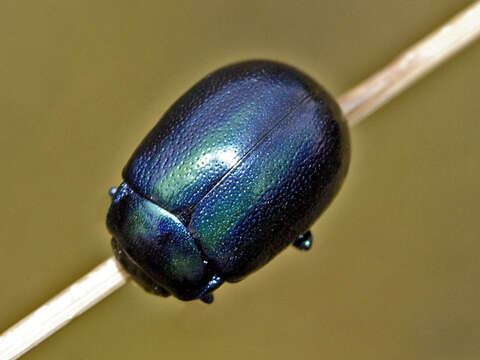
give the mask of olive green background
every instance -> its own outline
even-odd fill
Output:
[[[476,43],[352,130],[352,161],[348,178],[338,198],[314,227],[315,247],[307,254],[289,248],[266,267],[239,284],[222,286],[212,306],[153,297],[130,283],[26,355],[25,359],[476,359],[480,358],[479,215],[480,45]],[[108,188],[121,182],[120,171],[131,152],[168,106],[202,76],[226,63],[251,58],[270,58],[290,63],[307,72],[337,96],[389,61],[396,54],[447,20],[471,1],[456,0],[178,1],[0,1],[0,199],[0,327],[2,331],[112,254],[104,219],[109,203]]]

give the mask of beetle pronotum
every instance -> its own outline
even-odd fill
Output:
[[[337,99],[350,125],[357,123],[419,79],[439,64],[449,58],[476,39],[480,34],[480,0],[458,15],[438,30],[407,50],[392,62],[382,69]],[[3,333],[0,339],[0,355],[2,359],[14,359],[20,356],[117,289],[126,283],[128,277],[112,257],[104,262],[45,304]]]

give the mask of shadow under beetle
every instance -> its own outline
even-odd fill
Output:
[[[138,283],[148,291],[163,296],[173,295],[182,300],[201,299],[208,303],[213,301],[212,292],[225,281],[237,282],[264,265],[289,244],[305,250],[311,247],[310,226],[326,208],[339,190],[347,171],[350,154],[348,129],[337,103],[316,82],[293,67],[270,61],[247,61],[225,67],[207,76],[176,101],[138,147],[123,170],[123,184],[111,190],[112,202],[107,218],[107,226],[113,237],[112,244],[117,259]]]

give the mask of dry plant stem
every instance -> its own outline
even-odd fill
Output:
[[[449,22],[417,44],[407,50],[391,63],[340,97],[338,101],[347,119],[350,126],[359,122],[442,62],[449,58],[471,42],[480,35],[480,0],[479,0],[458,15]],[[19,357],[120,287],[126,283],[128,277],[113,257],[107,260],[45,304],[3,333],[0,337],[0,360],[11,360]]]
[[[0,359],[5,360],[16,359],[25,353],[88,309],[125,284],[128,277],[112,256],[99,265],[32,313],[3,333],[0,339]]]
[[[429,35],[419,42],[406,50],[385,67],[342,95],[337,99],[344,114],[350,126],[354,125],[367,117],[376,110],[440,64],[448,59],[475,40],[480,34],[480,1],[476,1],[437,30]]]

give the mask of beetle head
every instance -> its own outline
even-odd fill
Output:
[[[191,235],[177,217],[136,193],[124,182],[114,194],[113,200],[107,216],[107,226],[113,237],[112,244],[116,257],[123,266],[140,285],[150,292],[165,296],[172,294],[182,300],[193,300],[205,295],[204,290],[214,276]]]

